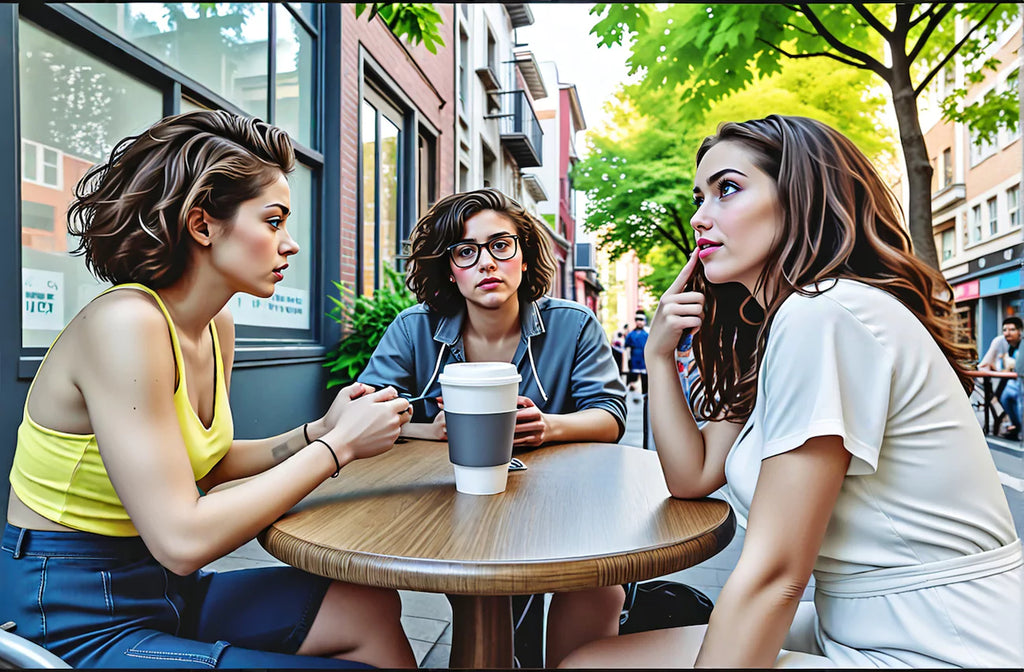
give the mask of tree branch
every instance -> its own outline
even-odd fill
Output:
[[[688,256],[692,253],[692,249],[689,247],[684,222],[677,209],[674,205],[670,204],[664,206],[670,215],[681,240],[685,243],[679,248]]]
[[[789,58],[796,59],[818,57],[822,57],[829,58],[848,65],[862,69],[869,68],[865,63],[849,60],[828,52],[814,52],[802,54],[791,53],[783,49],[760,38],[755,38],[759,41]]]
[[[914,90],[914,96],[919,95],[930,82],[947,63],[954,58],[957,53],[970,38],[974,33],[978,31],[984,24],[996,9],[998,5],[993,5],[983,18],[974,25],[946,55],[928,74]],[[914,53],[924,46],[921,39],[915,47]]]
[[[668,242],[672,243],[675,247],[688,256],[692,252],[683,245],[681,245],[671,233],[658,223],[655,218],[651,218],[649,221],[662,235]]]
[[[928,9],[922,12],[919,16],[914,19],[910,21],[908,28],[913,29],[918,23],[934,14],[937,5],[933,4],[929,5]],[[943,5],[943,7],[949,7],[949,5]]]
[[[932,16],[908,55],[910,62],[913,62],[921,52],[934,31],[938,28],[942,21],[948,14],[953,9],[953,5],[945,5],[936,12]],[[953,53],[960,47],[958,46],[950,52]]]
[[[811,10],[811,6],[807,4],[799,4],[800,11],[804,14],[819,33],[834,49],[852,59],[858,59],[864,64],[858,67],[870,69],[884,79],[888,79],[887,75],[888,69],[870,55],[848,46],[841,41],[826,28],[818,16]]]
[[[883,24],[865,7],[863,3],[856,2],[851,5],[865,21],[887,40],[891,37],[892,32]]]

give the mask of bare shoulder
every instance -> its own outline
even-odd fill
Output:
[[[136,365],[141,367],[174,368],[174,359],[167,319],[153,298],[140,291],[122,290],[99,296],[76,315],[73,334],[75,349],[81,354],[80,361],[87,365],[80,372],[104,372],[113,373],[126,365],[130,368]]]

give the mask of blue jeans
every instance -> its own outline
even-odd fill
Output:
[[[1021,405],[1022,399],[1020,378],[1008,380],[1000,397],[1000,402],[1007,415],[1009,423],[1016,427],[1018,432],[1021,430]]]
[[[318,611],[330,581],[287,566],[217,573],[199,571],[183,578],[168,571],[155,560],[139,537],[117,538],[81,532],[48,532],[23,529],[7,524],[0,545],[0,620],[15,620],[17,634],[45,647],[74,667],[163,668],[342,668],[367,666],[340,660],[296,655]]]

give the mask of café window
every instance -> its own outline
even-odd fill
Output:
[[[360,115],[361,171],[361,219],[360,290],[365,295],[371,295],[384,281],[384,266],[396,268],[404,222],[400,221],[402,185],[408,177],[404,169],[407,163],[403,150],[404,142],[403,115],[391,102],[375,91],[367,83]]]
[[[70,256],[64,214],[72,199],[74,186],[91,166],[105,159],[116,142],[125,136],[136,134],[161,117],[162,93],[156,88],[91,55],[30,22],[19,20],[20,119],[22,156],[21,209],[22,302],[22,347],[48,347],[71,318],[106,286],[91,275],[80,258]],[[48,212],[60,213],[60,221],[44,222]]]
[[[78,182],[93,165],[105,161],[117,141],[139,133],[174,109],[182,112],[222,108],[277,123],[293,137],[298,167],[290,176],[292,214],[288,229],[303,251],[289,260],[290,269],[270,301],[239,294],[232,299],[239,345],[309,341],[313,336],[316,297],[311,295],[317,266],[315,225],[323,158],[317,151],[316,104],[318,17],[324,9],[312,3],[72,3],[63,6],[23,5],[18,24],[18,54],[21,144],[22,346],[27,348],[48,347],[67,322],[106,286],[89,273],[81,257],[71,255],[79,240],[67,234],[66,210]],[[92,50],[107,40],[119,42],[121,56],[114,61],[101,58]]]

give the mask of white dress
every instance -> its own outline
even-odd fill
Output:
[[[816,663],[852,667],[1020,667],[1024,662],[1024,563],[1019,539],[989,450],[966,394],[932,337],[909,310],[888,293],[857,281],[829,281],[827,291],[813,297],[791,295],[780,308],[770,332],[759,380],[755,408],[726,459],[727,495],[744,527],[763,459],[800,447],[809,437],[840,435],[852,458],[815,565],[815,614],[805,612],[795,619],[786,647],[827,658]],[[809,662],[787,659],[785,651],[778,664]]]

